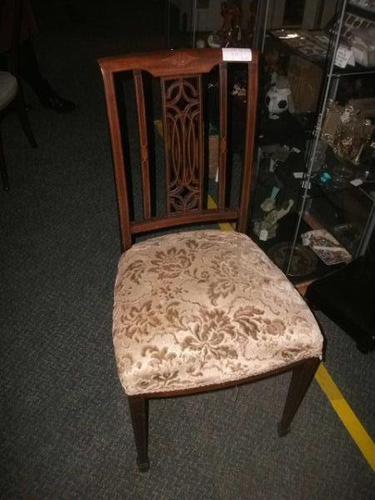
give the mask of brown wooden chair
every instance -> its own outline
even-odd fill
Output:
[[[163,52],[101,59],[99,63],[103,74],[116,180],[123,250],[116,279],[113,324],[113,339],[119,377],[128,397],[140,471],[148,471],[148,399],[198,393],[246,383],[292,369],[292,377],[285,407],[279,426],[279,435],[285,435],[321,360],[323,339],[314,317],[299,294],[283,274],[247,235],[253,164],[258,82],[258,54],[253,52],[252,60],[244,63],[248,76],[246,107],[245,148],[239,204],[232,208],[228,202],[230,155],[228,108],[228,65],[221,50],[203,49]],[[207,74],[216,69],[218,75],[220,116],[220,143],[217,208],[209,209],[207,205],[207,164],[205,150],[207,139],[205,120],[204,85]],[[139,219],[132,214],[129,177],[134,173],[125,160],[123,103],[131,109],[130,100],[119,96],[123,75],[127,72],[133,75],[140,147],[140,182],[142,189],[142,213]],[[150,76],[160,82],[163,131],[165,175],[162,168],[155,173],[155,163],[149,147],[152,139],[148,124],[149,111],[144,84]],[[237,231],[221,231],[217,229],[190,229],[194,224],[207,225],[224,221],[234,224]],[[179,231],[157,236],[132,244],[136,236],[179,227]],[[154,197],[161,193],[164,199],[165,215],[155,213]],[[164,190],[153,186],[165,177]],[[181,227],[188,225],[190,230],[181,231]]]

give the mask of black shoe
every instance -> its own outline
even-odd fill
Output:
[[[41,103],[44,107],[51,109],[59,113],[69,113],[75,110],[76,106],[73,102],[62,97],[57,94],[51,87],[47,81],[44,81],[43,86],[38,92],[38,96]]]
[[[55,93],[51,94],[52,95],[44,96],[39,98],[42,105],[47,108],[51,109],[59,113],[68,113],[73,111],[76,107],[74,103],[60,96]]]

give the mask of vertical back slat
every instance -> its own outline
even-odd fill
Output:
[[[220,92],[219,96],[220,116],[219,157],[218,174],[218,204],[219,208],[225,208],[226,200],[227,167],[227,151],[228,147],[227,142],[227,132],[228,110],[228,79],[227,66],[226,62],[219,65],[219,82]]]
[[[204,170],[205,150],[204,143],[205,145],[204,137],[205,125],[204,127],[203,94],[203,90],[202,75],[199,75],[198,79],[199,97],[199,147],[199,158],[198,162],[199,168],[199,195],[198,206],[199,210],[202,210],[206,201],[204,198],[204,180],[205,174]]]
[[[244,165],[243,169],[244,171],[243,178],[240,211],[237,231],[245,233],[247,230],[250,207],[250,199],[252,180],[254,174],[253,167],[256,118],[257,113],[256,113],[258,98],[258,55],[253,52],[253,60],[248,66],[248,73],[247,106],[246,114],[247,122],[246,128]]]
[[[142,74],[141,71],[133,71],[135,86],[137,109],[138,115],[139,135],[140,141],[141,163],[142,181],[143,203],[143,211],[145,220],[151,219],[151,201],[150,178],[149,151],[147,131],[147,126],[144,94]]]
[[[125,172],[125,164],[120,122],[114,80],[114,74],[109,71],[103,71],[103,77],[105,89],[106,101],[112,148],[118,201],[122,245],[124,249],[130,248],[132,244],[132,240],[130,226],[129,201],[128,188]]]
[[[168,129],[167,120],[167,116],[166,93],[166,80],[163,78],[160,79],[160,84],[162,100],[162,112],[163,134],[164,151],[165,173],[165,178],[166,180],[164,189],[165,191],[165,201],[167,209],[167,213],[170,214],[169,191],[169,187],[171,182],[170,177],[170,147],[168,134],[167,127]]]

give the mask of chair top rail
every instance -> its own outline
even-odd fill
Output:
[[[186,50],[167,50],[148,53],[131,54],[127,55],[106,57],[98,60],[101,70],[105,73],[113,73],[138,70],[148,72],[155,77],[174,77],[178,75],[185,76],[209,72],[217,65],[223,62],[223,53],[222,49],[191,49]],[[252,63],[257,59],[257,55],[254,51],[252,54]],[[228,60],[228,62],[250,62],[248,61],[234,61]]]

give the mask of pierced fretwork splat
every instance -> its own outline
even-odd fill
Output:
[[[169,79],[165,78],[161,80],[163,104],[163,123],[165,138],[165,150],[167,177],[167,206],[170,213],[202,208],[203,188],[203,180],[202,176],[203,168],[203,139],[201,78],[197,76],[186,78],[177,78]]]

